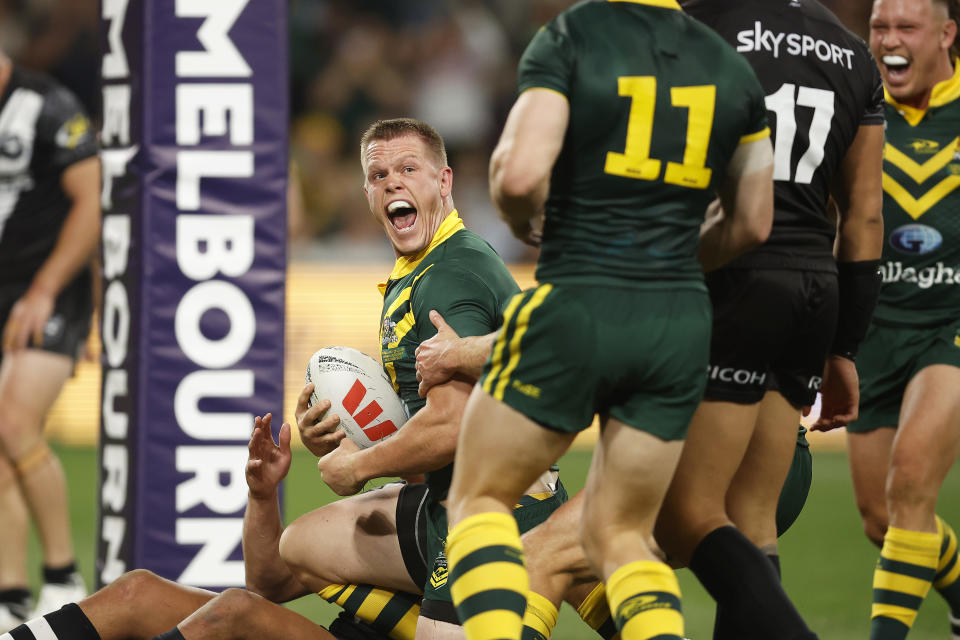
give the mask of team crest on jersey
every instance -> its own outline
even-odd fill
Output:
[[[396,329],[397,323],[388,317],[384,317],[383,320],[381,330],[381,343],[382,347],[387,347],[392,343],[397,342]]]
[[[67,149],[73,149],[77,147],[79,143],[85,139],[88,134],[90,127],[88,119],[83,114],[76,114],[61,126],[57,132],[55,138],[55,142],[59,147]]]
[[[916,154],[926,154],[931,155],[937,153],[940,149],[940,145],[937,141],[921,139],[913,139],[908,144]]]
[[[430,583],[433,588],[439,588],[446,584],[448,577],[448,565],[447,560],[443,552],[441,552],[434,561],[434,567],[430,577]]]

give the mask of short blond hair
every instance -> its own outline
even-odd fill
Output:
[[[365,160],[365,152],[371,142],[379,140],[385,141],[409,135],[414,135],[420,137],[439,162],[440,167],[447,167],[447,155],[443,139],[436,130],[424,122],[411,118],[396,118],[376,121],[369,126],[363,135],[361,141],[361,165]]]

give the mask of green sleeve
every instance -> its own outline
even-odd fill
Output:
[[[461,336],[485,335],[496,329],[500,323],[500,306],[496,297],[477,274],[466,269],[446,265],[441,269],[430,269],[417,282],[411,295],[411,303],[420,342],[435,335],[436,330],[429,318],[429,310],[436,309],[448,324]]]
[[[546,88],[554,90],[569,97],[570,82],[575,58],[571,40],[559,20],[554,20],[539,30],[528,45],[518,66],[518,93],[533,88]]]

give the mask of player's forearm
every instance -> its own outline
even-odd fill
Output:
[[[841,213],[841,217],[837,245],[837,259],[841,262],[853,262],[879,259],[882,253],[883,237],[882,201],[879,192],[873,197],[864,197],[852,204],[850,209]]]
[[[427,406],[415,415],[393,436],[377,445],[355,453],[355,470],[358,478],[365,482],[374,478],[391,477],[401,477],[419,474],[440,469],[453,461],[459,432],[459,423],[462,412],[451,412],[429,406],[429,401]],[[451,382],[446,385],[461,383]]]
[[[474,380],[478,379],[482,373],[484,364],[488,358],[497,335],[495,332],[481,336],[470,336],[461,338],[458,342],[451,365],[455,367],[455,371]]]
[[[244,518],[242,545],[243,549],[246,585],[249,590],[276,602],[283,602],[302,595],[306,591],[293,576],[279,554],[279,543],[283,528],[279,510],[279,502],[276,494],[270,499],[248,497],[248,503]]]

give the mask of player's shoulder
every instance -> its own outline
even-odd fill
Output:
[[[429,254],[432,258],[429,265],[422,271],[424,284],[429,283],[434,286],[448,284],[452,286],[456,283],[463,284],[472,282],[491,288],[503,286],[504,281],[513,284],[513,278],[500,256],[486,240],[469,230],[464,228],[455,233],[442,243],[439,251],[435,250]]]
[[[44,73],[24,68],[19,66],[15,66],[10,79],[11,89],[15,90],[20,88],[35,92],[45,97],[51,95],[66,93],[71,94],[63,85],[51,76]]]

